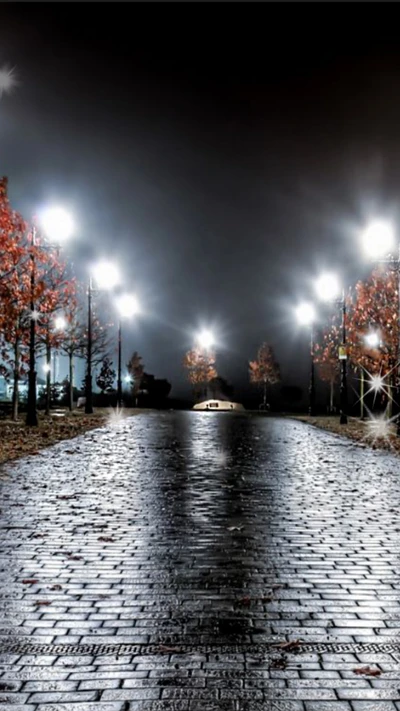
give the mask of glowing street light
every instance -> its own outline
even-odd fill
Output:
[[[67,326],[67,322],[65,318],[63,316],[59,316],[55,318],[54,322],[54,326],[57,331],[61,331],[65,330]]]
[[[388,222],[380,220],[376,220],[369,224],[362,234],[361,237],[364,250],[367,256],[374,259],[387,255],[395,245],[395,238],[393,226]]]
[[[213,334],[209,329],[204,329],[198,334],[196,339],[200,347],[204,349],[208,349],[212,347],[215,343],[215,339]]]
[[[373,348],[378,348],[380,344],[380,334],[377,332],[371,332],[367,334],[366,333],[364,340],[368,347]]]
[[[300,325],[311,325],[315,321],[316,317],[316,312],[314,307],[311,303],[307,302],[303,302],[296,308],[296,312],[295,310],[297,320]]]
[[[53,207],[42,212],[40,216],[40,224],[44,232],[50,240],[59,244],[63,244],[73,235],[74,229],[74,224],[72,218],[69,213],[60,207]]]
[[[117,406],[122,407],[122,375],[121,377],[122,367],[122,318],[129,318],[135,315],[139,310],[139,305],[135,296],[131,294],[121,294],[116,301],[116,307],[119,314],[118,337],[118,364],[117,387]]]
[[[36,244],[37,236],[37,226],[34,221],[28,236],[32,247],[31,254],[31,266],[30,287],[31,293],[30,308],[31,312],[30,325],[29,359],[28,388],[27,407],[26,424],[29,426],[38,426],[36,399],[36,383],[35,344],[37,312],[35,308],[34,299],[36,275],[35,254],[33,248]],[[71,217],[65,211],[60,208],[52,208],[42,212],[40,223],[42,230],[43,236],[54,242],[63,243],[72,235],[73,229],[73,222]]]
[[[319,299],[323,301],[332,301],[339,298],[341,290],[340,284],[338,279],[336,275],[332,273],[324,273],[319,277],[315,283],[315,289]]]
[[[51,364],[48,362],[46,362],[43,366],[43,370],[45,373],[49,373],[51,370]]]
[[[85,414],[93,414],[92,365],[92,307],[93,281],[95,281],[97,288],[110,291],[120,283],[120,275],[118,267],[112,262],[103,260],[92,267],[88,287],[88,341],[85,386]]]
[[[132,383],[133,379],[131,375],[130,376],[129,374],[124,376],[124,382],[128,384]]]

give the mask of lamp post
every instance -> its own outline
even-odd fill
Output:
[[[394,418],[396,421],[396,435],[400,437],[400,242],[397,249],[397,259],[391,252],[396,243],[394,231],[392,224],[381,220],[372,222],[364,231],[362,235],[363,247],[368,256],[379,263],[388,264],[397,274],[397,302],[396,306],[397,316],[397,335],[396,352],[395,381]]]
[[[85,414],[93,414],[92,364],[93,338],[93,328],[92,297],[95,290],[93,286],[93,281],[95,281],[97,287],[96,291],[101,289],[106,290],[112,290],[120,281],[119,269],[112,263],[105,261],[101,261],[92,269],[92,273],[89,277],[87,297],[88,295],[88,334],[85,383]]]
[[[26,423],[29,426],[38,426],[37,412],[36,381],[35,359],[36,337],[36,320],[38,315],[35,309],[35,288],[36,276],[35,249],[37,242],[37,231],[36,222],[34,221],[31,228],[30,237],[31,254],[30,256],[31,266],[30,289],[31,294],[30,307],[30,330],[29,353],[28,392]],[[43,234],[47,236],[50,240],[61,244],[68,240],[73,231],[73,221],[67,212],[61,208],[54,207],[42,212],[40,216],[40,223],[43,229]]]
[[[29,353],[28,393],[26,423],[29,426],[38,426],[36,395],[36,379],[35,360],[36,318],[35,305],[34,301],[35,297],[35,273],[36,269],[35,260],[36,232],[36,225],[33,223],[30,233],[30,239],[31,253],[30,258],[31,266],[30,289],[31,294],[30,307],[30,330]]]
[[[118,363],[117,386],[117,406],[122,408],[122,318],[130,318],[138,312],[138,304],[136,298],[130,294],[121,294],[116,301],[116,307],[119,314],[118,333]]]
[[[204,387],[204,395],[207,399],[209,388],[208,389],[209,378],[208,369],[209,361],[206,360],[206,357],[210,350],[215,344],[215,338],[213,332],[209,329],[203,329],[196,334],[195,340],[201,355],[204,359],[203,375],[204,379],[203,383]],[[199,391],[199,396],[203,396],[202,394],[203,388]],[[196,389],[195,391],[195,397],[196,395]]]
[[[310,371],[309,394],[309,415],[313,416],[315,413],[315,373],[314,356],[313,352],[314,348],[314,322],[316,317],[316,313],[313,305],[307,302],[303,302],[296,308],[296,315],[299,325],[310,326]]]
[[[316,292],[320,299],[327,302],[332,301],[340,307],[341,317],[341,345],[339,346],[340,376],[340,424],[347,424],[348,397],[347,384],[347,363],[346,340],[346,303],[344,289],[341,289],[336,275],[330,273],[326,273],[321,275],[315,284]]]

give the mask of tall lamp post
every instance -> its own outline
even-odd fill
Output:
[[[347,382],[347,363],[346,340],[346,303],[344,289],[340,287],[339,282],[335,274],[330,273],[326,273],[321,275],[315,284],[317,294],[320,299],[327,302],[333,302],[340,307],[341,317],[341,345],[339,346],[340,376],[340,424],[347,424],[348,399]]]
[[[134,295],[128,294],[121,294],[116,301],[116,307],[119,315],[118,332],[118,363],[117,386],[117,406],[122,408],[122,319],[131,317],[138,312],[138,303]]]
[[[87,295],[88,297],[88,334],[85,383],[85,414],[93,414],[93,408],[92,366],[93,337],[93,318],[92,301],[93,293],[98,290],[112,290],[120,281],[119,269],[112,263],[106,261],[102,261],[95,265],[89,278]],[[96,289],[92,286],[95,281]]]
[[[301,325],[310,327],[310,371],[309,394],[309,415],[313,416],[315,413],[315,375],[314,352],[313,354],[314,346],[314,325],[316,314],[314,307],[311,303],[303,302],[297,307],[296,312],[297,321]]]
[[[395,366],[396,379],[395,383],[394,416],[396,420],[396,433],[400,438],[400,242],[397,248],[397,258],[393,255],[392,251],[396,246],[395,236],[393,227],[389,222],[379,221],[374,221],[365,230],[362,235],[363,246],[366,253],[369,257],[379,263],[388,264],[391,269],[397,273],[397,302],[396,306],[397,318],[396,368]]]
[[[37,244],[37,229],[35,221],[30,231],[31,259],[31,265],[30,288],[31,295],[30,306],[30,331],[29,354],[28,393],[26,423],[29,426],[38,426],[37,412],[36,373],[35,351],[36,345],[36,322],[38,314],[35,308],[36,269],[35,258],[35,248]],[[61,208],[56,207],[47,210],[40,215],[40,223],[43,229],[43,233],[51,242],[55,242],[59,245],[66,241],[71,235],[73,231],[73,223],[71,218],[68,213]]]

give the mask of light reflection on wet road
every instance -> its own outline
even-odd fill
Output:
[[[261,645],[301,639],[313,643],[355,644],[398,643],[400,620],[399,592],[400,476],[399,460],[290,420],[244,415],[180,412],[143,414],[58,445],[4,469],[1,482],[1,645],[24,642],[40,645],[130,644],[143,646],[106,670],[105,657],[91,655],[81,663],[48,650],[49,665],[34,664],[21,653],[3,654],[0,700],[30,710],[57,703],[67,711],[95,708],[110,711],[133,709],[197,709],[284,709],[308,711],[400,709],[400,674],[395,656],[368,650],[338,654],[303,653],[293,656],[263,654]],[[386,672],[378,677],[355,676],[353,669],[367,663]],[[149,651],[149,644],[167,647]],[[207,652],[205,644],[221,648]],[[63,659],[72,664],[66,674]]]

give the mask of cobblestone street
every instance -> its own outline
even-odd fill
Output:
[[[265,417],[186,412],[141,414],[60,444],[0,469],[1,553],[0,708],[4,711],[299,711],[400,711],[400,460],[387,453],[374,451],[296,421]]]

